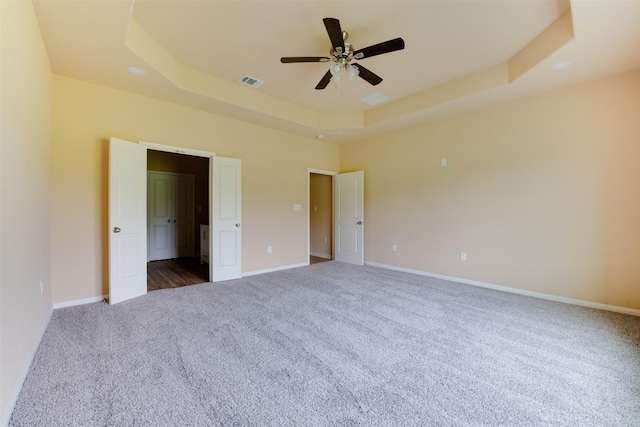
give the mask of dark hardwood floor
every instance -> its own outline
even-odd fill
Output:
[[[195,257],[186,257],[168,260],[152,261],[147,263],[147,290],[150,291],[162,289],[173,288],[208,282],[209,280],[208,264],[200,264],[199,258]]]
[[[200,264],[199,258],[195,257],[187,257],[168,260],[152,261],[147,263],[147,291],[163,289],[174,288],[208,282],[209,278],[208,264]],[[310,264],[332,261],[332,260],[314,256],[310,256]]]

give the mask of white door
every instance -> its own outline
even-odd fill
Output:
[[[148,174],[148,198],[149,222],[148,226],[149,240],[149,261],[162,260],[173,258],[173,245],[172,208],[171,203],[172,197],[171,193],[172,179],[169,174],[149,171]]]
[[[146,192],[147,188],[146,177],[147,151],[145,146],[117,139],[112,137],[110,141],[109,165],[109,303],[114,304],[132,298],[146,294],[147,290],[147,274],[146,263],[147,259],[146,216]]]
[[[334,232],[334,260],[359,265],[364,265],[363,229],[364,225],[364,170],[334,175],[334,212],[335,217]]]
[[[212,245],[212,252],[210,256],[213,268],[212,277],[213,282],[241,278],[241,243],[242,239],[241,226],[241,160],[215,156],[213,160],[213,226],[211,231]]]
[[[165,172],[148,171],[148,186],[149,222],[148,226],[149,240],[149,261],[162,260],[180,257],[193,256],[194,198],[194,175],[169,173]]]

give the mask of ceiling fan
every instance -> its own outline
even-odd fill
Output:
[[[338,19],[334,18],[324,18],[323,21],[331,42],[332,47],[329,53],[330,57],[281,57],[281,63],[326,62],[333,61],[334,63],[314,89],[324,89],[332,79],[338,83],[343,69],[350,79],[358,76],[373,85],[379,84],[384,79],[359,64],[357,65],[349,63],[354,59],[358,60],[382,54],[404,49],[405,46],[403,38],[397,38],[361,49],[355,50],[351,44],[347,43],[348,33],[342,30]]]

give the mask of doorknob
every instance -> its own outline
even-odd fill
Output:
[[[240,227],[240,223],[236,223],[235,225],[236,227]]]
[[[167,219],[167,223],[170,223],[171,220],[169,219]]]
[[[174,218],[173,223],[176,223],[176,220]]]
[[[114,227],[113,230],[114,233],[118,233],[122,230],[118,227]]]
[[[362,225],[362,221],[358,221],[357,224],[358,225]]]

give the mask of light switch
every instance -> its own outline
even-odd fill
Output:
[[[294,204],[293,209],[295,211],[300,211],[301,209],[301,205],[297,204]]]

